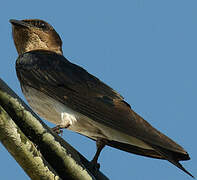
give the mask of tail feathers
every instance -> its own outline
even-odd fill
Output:
[[[155,150],[156,151],[167,160],[183,171],[193,178],[195,178],[192,174],[185,169],[179,162],[179,159],[173,156],[174,152],[172,152],[169,150],[167,150],[161,147],[153,145],[151,145]]]

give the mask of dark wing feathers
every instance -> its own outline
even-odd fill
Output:
[[[18,59],[16,63],[16,70],[21,71],[31,71],[33,73],[34,79],[40,79],[43,84],[49,85],[53,85],[61,87],[65,87],[66,86],[82,94],[87,95],[87,89],[91,90],[91,94],[89,90],[88,96],[93,96],[97,94],[103,96],[105,95],[114,98],[123,99],[123,97],[108,86],[82,68],[76,65],[71,63],[62,56],[51,52],[45,51],[45,53],[42,51],[34,51],[21,55]],[[27,79],[33,77],[29,75]],[[27,76],[26,72],[24,75]]]
[[[57,99],[64,104],[69,106],[75,110],[91,118],[96,121],[101,122],[108,126],[112,127],[124,133],[127,133],[148,143],[153,143],[156,145],[178,152],[185,152],[182,148],[166,136],[161,133],[154,128],[147,122],[137,114],[124,102],[122,97],[112,89],[80,67],[69,62],[62,56],[46,51],[37,51],[24,54],[17,60],[16,67],[18,78],[24,83]]]
[[[24,54],[17,60],[16,67],[18,78],[24,83],[47,94],[48,95],[55,98],[79,112],[90,117],[94,120],[105,124],[130,135],[135,137],[136,136],[147,142],[151,143],[153,142],[157,145],[176,151],[184,152],[184,150],[178,145],[173,142],[168,138],[152,127],[149,123],[144,120],[137,114],[131,110],[127,103],[124,102],[122,97],[112,89],[80,67],[69,62],[62,56],[49,52],[36,51]],[[151,142],[148,142],[150,138]]]
[[[70,107],[76,111],[85,115],[96,121],[104,124],[108,126],[142,140],[149,145],[154,148],[156,147],[156,152],[146,152],[148,157],[163,158],[168,160],[183,170],[178,164],[178,160],[184,160],[189,159],[189,156],[185,150],[180,146],[166,136],[161,133],[154,128],[147,122],[133,111],[128,103],[123,100],[123,97],[108,86],[82,68],[76,65],[71,63],[62,56],[46,51],[34,51],[26,53],[19,57],[16,64],[17,75],[21,82],[43,92],[49,96],[57,99],[64,104]],[[169,152],[171,152],[178,155],[175,160],[170,159],[163,153],[165,149]],[[132,151],[127,150],[125,145],[119,143],[120,149],[130,152]],[[116,142],[112,142],[108,145],[115,146]],[[143,150],[139,150],[143,155]],[[138,152],[134,150],[133,153]]]

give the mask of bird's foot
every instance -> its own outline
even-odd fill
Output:
[[[100,164],[96,162],[93,160],[90,162],[90,165],[93,171],[94,176],[96,177],[98,173],[100,168]]]
[[[63,134],[63,130],[64,128],[68,128],[70,125],[69,123],[68,125],[64,126],[66,125],[58,125],[51,129],[58,134],[62,134],[61,135]]]
[[[95,177],[98,173],[100,166],[100,165],[101,164],[97,163],[98,159],[99,156],[106,143],[106,140],[104,139],[100,139],[100,138],[96,140],[96,142],[97,150],[95,155],[91,162],[91,166],[93,170],[93,172],[95,175]]]
[[[58,134],[61,134],[62,136],[63,132],[62,128],[63,129],[60,125],[59,125],[58,125],[53,128],[51,129]]]

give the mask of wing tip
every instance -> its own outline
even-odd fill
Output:
[[[183,165],[178,162],[181,160],[188,160],[190,159],[189,154],[185,151],[180,157],[180,153],[173,152],[166,149],[164,149],[160,147],[153,145],[151,145],[157,152],[167,160],[173,164],[187,174],[191,177],[195,179],[195,177],[188,171],[182,166]]]
[[[193,178],[195,179],[195,177],[188,171],[178,162],[177,161],[175,165],[182,170],[187,174]],[[174,163],[173,162],[173,164],[174,164]]]

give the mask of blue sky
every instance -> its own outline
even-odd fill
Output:
[[[170,137],[184,147],[190,154],[192,160],[181,163],[195,176],[197,176],[197,144],[196,140],[197,134],[196,130],[197,124],[196,108],[197,106],[197,50],[197,1],[193,0],[167,0],[163,1],[159,0],[118,0],[101,0],[97,1],[91,0],[78,0],[50,1],[40,1],[36,0],[32,1],[13,1],[7,0],[1,2],[0,21],[1,32],[0,36],[1,40],[0,45],[1,49],[0,72],[0,76],[18,95],[24,99],[15,72],[15,61],[17,57],[17,53],[14,46],[11,34],[11,26],[8,19],[16,19],[39,18],[51,23],[60,35],[63,41],[63,49],[64,55],[72,62],[81,66],[115,89],[124,96],[126,101],[131,105],[134,110],[155,127]],[[100,157],[101,169],[110,179],[117,180],[122,179],[149,180],[164,179],[185,180],[191,178],[166,161],[145,158],[108,147],[106,147],[103,151]],[[2,179],[28,179],[27,176],[0,143],[0,166]],[[87,138],[77,134],[65,130],[62,137],[72,145],[88,159],[92,159],[95,152],[95,143]],[[55,125],[47,124],[52,127]]]

